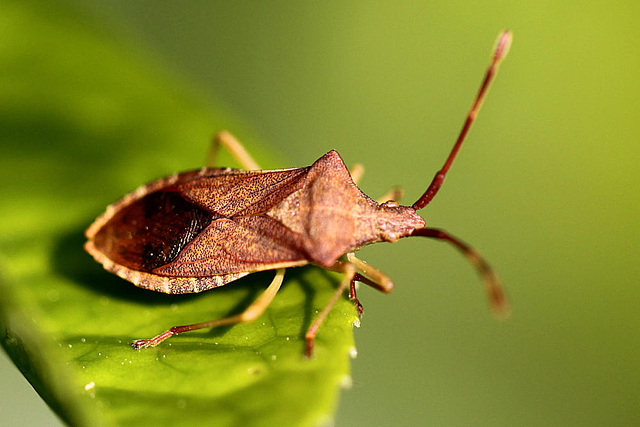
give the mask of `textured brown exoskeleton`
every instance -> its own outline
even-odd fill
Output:
[[[508,308],[503,290],[493,271],[477,252],[461,241],[442,230],[425,227],[425,221],[415,212],[426,206],[438,191],[480,107],[499,65],[511,44],[511,33],[504,31],[498,40],[489,69],[459,137],[444,165],[423,195],[411,206],[402,206],[391,199],[379,204],[360,191],[337,152],[331,150],[309,167],[262,171],[230,133],[222,132],[215,140],[211,158],[215,158],[218,145],[226,146],[247,170],[209,168],[177,174],[142,187],[110,206],[87,230],[86,250],[108,270],[140,287],[170,294],[195,293],[221,286],[253,272],[277,269],[276,276],[265,292],[245,311],[235,316],[197,324],[175,327],[151,339],[134,341],[134,348],[154,346],[173,335],[187,331],[254,320],[262,314],[277,292],[282,282],[285,268],[313,264],[346,274],[333,297],[308,330],[306,354],[311,355],[317,330],[343,292],[350,287],[350,295],[360,314],[363,310],[355,294],[355,282],[360,281],[385,292],[391,291],[394,285],[386,275],[355,257],[354,251],[375,242],[394,242],[403,237],[420,236],[448,241],[461,250],[476,267],[483,278],[493,310],[503,314]]]

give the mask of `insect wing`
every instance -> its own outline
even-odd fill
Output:
[[[244,171],[221,169],[206,169],[179,174],[148,184],[111,206],[86,232],[91,243],[86,248],[109,270],[128,270],[170,277],[199,277],[243,273],[306,263],[297,243],[296,235],[276,220],[265,215],[268,210],[302,186],[308,167],[273,171]]]
[[[195,179],[180,180],[175,184],[182,197],[217,216],[229,218],[243,216],[259,215],[266,212],[285,198],[302,187],[309,167],[290,169],[262,171],[246,171],[232,170],[222,174],[215,169],[211,170],[213,174],[208,176],[205,169],[203,174]]]
[[[167,276],[204,276],[226,274],[238,272],[252,272],[283,267],[289,267],[307,264],[306,258],[300,247],[297,236],[277,221],[265,215],[215,220],[188,245],[183,249],[175,260],[168,264],[154,270],[154,273]]]

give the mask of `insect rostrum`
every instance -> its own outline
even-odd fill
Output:
[[[191,330],[254,320],[266,309],[281,285],[285,268],[301,266],[310,263],[345,274],[333,297],[308,330],[306,354],[311,355],[317,330],[339,297],[349,288],[349,295],[361,312],[361,306],[356,296],[354,282],[361,281],[385,292],[391,291],[394,285],[388,276],[355,257],[354,252],[364,246],[381,241],[394,242],[401,238],[420,236],[451,242],[476,266],[484,281],[494,312],[506,312],[507,304],[502,287],[493,271],[480,255],[466,244],[443,230],[428,228],[416,211],[425,207],[437,193],[482,103],[500,62],[506,54],[511,41],[511,33],[505,32],[500,36],[487,74],[452,152],[423,195],[411,206],[403,206],[392,200],[380,203],[371,199],[359,189],[336,151],[330,151],[308,167],[277,170],[244,170],[208,168],[182,173],[158,180],[140,188],[109,207],[87,230],[86,250],[108,270],[140,287],[171,294],[200,292],[224,285],[250,273],[266,270],[277,270],[276,276],[265,292],[241,314],[227,318],[191,325],[175,327],[149,340],[135,341],[134,348],[154,346],[173,335]],[[214,146],[221,145],[229,149],[247,169],[256,169],[257,165],[230,134],[223,132],[216,139]]]

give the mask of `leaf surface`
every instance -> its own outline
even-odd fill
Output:
[[[116,39],[92,19],[67,6],[26,1],[4,2],[0,24],[4,35],[0,43],[0,148],[0,186],[3,202],[0,212],[0,323],[3,347],[38,392],[65,421],[73,425],[316,425],[331,419],[340,386],[349,382],[349,355],[353,350],[352,324],[357,320],[354,308],[346,298],[340,301],[318,334],[315,359],[304,360],[304,332],[335,288],[336,276],[313,267],[288,270],[284,286],[266,313],[257,322],[212,330],[195,331],[172,338],[156,348],[134,351],[129,345],[133,339],[148,338],[172,326],[215,319],[241,311],[270,283],[273,272],[254,274],[218,289],[196,295],[163,295],[138,288],[106,272],[82,250],[84,230],[105,206],[143,183],[171,173],[201,165],[212,133],[225,127],[242,134],[240,122],[216,107],[197,100],[192,90],[164,70],[157,59]],[[274,165],[264,153],[257,158],[268,166]]]

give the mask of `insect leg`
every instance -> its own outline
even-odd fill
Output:
[[[386,293],[390,292],[393,288],[393,283],[389,277],[377,269],[371,266],[367,263],[357,258],[353,253],[347,254],[348,262],[339,262],[329,269],[338,272],[345,272],[345,264],[351,264],[356,268],[356,272],[353,276],[350,285],[349,297],[353,302],[359,315],[363,315],[363,307],[357,297],[356,282],[360,282],[380,291]],[[367,278],[365,274],[371,275]],[[362,272],[361,274],[358,270]]]
[[[378,203],[382,203],[386,201],[391,200],[397,201],[402,198],[403,194],[403,189],[399,187],[395,187],[390,189],[381,197],[377,201]],[[364,167],[361,163],[357,163],[352,165],[350,169],[350,174],[353,181],[357,186],[364,175]]]
[[[350,174],[353,181],[357,186],[360,181],[361,179],[364,174],[364,167],[363,165],[359,163],[355,163],[350,169]]]
[[[483,281],[493,311],[496,315],[503,316],[507,316],[509,312],[509,304],[503,287],[495,272],[482,256],[474,249],[466,243],[445,231],[440,229],[432,228],[422,228],[414,231],[410,236],[420,236],[427,237],[449,242],[465,255],[470,262],[475,266]]]
[[[211,321],[188,325],[174,327],[151,339],[147,340],[137,340],[131,345],[136,349],[155,346],[172,336],[181,333],[199,329],[210,328],[254,321],[261,316],[272,301],[281,286],[284,277],[285,269],[278,269],[272,282],[262,294],[248,307],[242,313],[224,318]]]
[[[362,317],[364,310],[362,305],[357,297],[357,289],[356,282],[360,282],[369,284],[371,286],[373,282],[369,279],[359,273],[356,273],[351,281],[350,285],[349,298],[354,304],[356,308],[358,315]]]
[[[246,150],[243,146],[232,134],[227,131],[221,131],[213,139],[210,151],[207,157],[206,166],[209,167],[216,167],[216,163],[218,152],[220,146],[224,147],[243,168],[247,170],[260,170],[261,168],[258,164]]]
[[[349,288],[349,297],[354,303],[360,316],[363,311],[362,306],[357,298],[355,283],[357,281],[364,283],[376,289],[386,293],[390,292],[394,286],[390,278],[382,272],[359,259],[352,252],[347,254],[347,262],[339,261],[329,269],[338,272],[345,274],[344,278],[336,289],[331,299],[323,309],[319,315],[314,321],[306,333],[306,350],[305,355],[310,358],[313,354],[314,340],[318,330],[336,303],[344,292]]]
[[[345,275],[339,286],[336,289],[330,300],[317,317],[307,331],[305,335],[306,341],[306,347],[305,356],[309,358],[313,355],[314,341],[318,330],[330,312],[333,307],[352,282],[355,275],[357,274],[355,266],[349,263],[345,262],[339,264],[340,268],[338,271],[343,272]]]
[[[354,253],[352,252],[346,254],[348,262],[354,265],[357,270],[370,278],[370,281],[362,281],[362,282],[379,290],[385,293],[393,291],[394,285],[390,277],[374,267],[356,257]]]
[[[403,197],[404,193],[403,189],[400,187],[394,187],[390,189],[379,198],[375,201],[379,204],[392,200],[397,202],[398,201]]]

